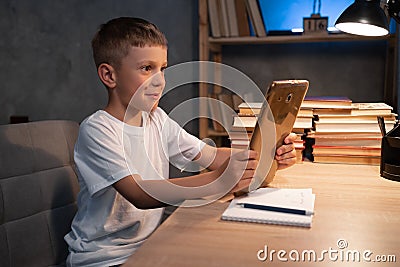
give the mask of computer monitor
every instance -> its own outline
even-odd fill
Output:
[[[293,29],[303,29],[303,17],[309,17],[313,12],[313,6],[314,0],[259,0],[261,12],[267,31],[290,31]],[[328,27],[334,28],[334,23],[342,12],[355,1],[353,0],[321,0],[320,16],[328,17]],[[317,3],[315,12],[319,11]]]

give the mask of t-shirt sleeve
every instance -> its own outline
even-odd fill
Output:
[[[199,154],[203,147],[204,147],[205,143],[193,135],[189,133],[184,129],[176,122],[170,118],[166,114],[166,128],[168,132],[168,144],[169,158],[171,163],[176,167],[180,169],[185,169],[185,166],[189,163]]]
[[[78,139],[75,146],[74,159],[80,176],[86,184],[90,195],[92,196],[107,187],[130,174],[137,173],[135,170],[129,169],[125,160],[121,136],[118,136],[118,131],[115,131],[111,128],[102,127],[93,123],[86,122],[81,125]]]

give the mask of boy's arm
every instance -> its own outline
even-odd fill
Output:
[[[216,148],[206,145],[198,155],[193,159],[201,165],[211,170],[209,172],[187,177],[183,179],[155,180],[142,180],[139,175],[128,176],[113,184],[114,188],[129,201],[137,207],[144,209],[161,207],[173,203],[178,204],[187,199],[199,198],[219,193],[224,190],[229,191],[223,181],[234,180],[234,177],[241,173],[242,175],[239,181],[230,192],[234,192],[248,187],[254,174],[254,171],[258,163],[255,159],[258,154],[254,151],[244,151],[232,150],[229,148]],[[293,143],[296,138],[295,134],[291,133],[284,140],[285,144],[278,148],[276,152],[276,157],[280,169],[288,167],[294,164],[296,160],[296,156]],[[218,179],[221,182],[215,183],[215,187],[202,188],[203,186],[212,183]],[[160,202],[157,198],[163,200],[165,200]],[[230,158],[232,152],[233,156]],[[178,185],[182,187],[174,186]]]
[[[114,183],[113,186],[119,193],[138,208],[143,209],[159,208],[171,204],[178,204],[186,199],[201,197],[212,194],[214,192],[208,192],[208,194],[200,194],[205,192],[201,192],[198,190],[189,196],[185,187],[195,187],[205,185],[214,181],[216,174],[215,172],[210,172],[199,175],[193,176],[182,179],[156,180],[144,180],[138,175],[130,175]],[[183,188],[176,187],[173,185],[179,185]],[[160,198],[164,200],[163,202],[159,200]]]
[[[234,153],[239,151],[232,150],[231,148],[223,147],[216,148],[206,144],[201,151],[193,160],[193,161],[198,163],[201,166],[210,170],[215,170],[218,168],[230,157],[231,153]]]
[[[129,201],[138,208],[143,209],[157,208],[171,204],[178,204],[187,199],[194,199],[217,194],[222,193],[234,192],[248,187],[254,174],[254,171],[258,163],[256,159],[257,155],[256,151],[241,151],[234,154],[222,163],[215,169],[209,172],[187,177],[183,179],[155,180],[144,180],[138,175],[130,175],[114,183],[113,186],[117,191]],[[210,167],[216,167],[218,161],[213,161],[214,164]],[[225,156],[226,150],[220,155],[221,159]]]

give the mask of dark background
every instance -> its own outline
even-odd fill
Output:
[[[91,55],[90,40],[100,24],[118,16],[139,16],[154,22],[166,35],[169,41],[169,66],[198,59],[198,1],[178,0],[123,0],[113,1],[105,0],[89,1],[21,0],[17,1],[4,0],[0,2],[0,76],[1,80],[0,115],[0,124],[6,124],[12,115],[26,115],[32,121],[50,119],[64,119],[80,121],[106,104],[106,91],[97,78],[96,71]],[[273,79],[302,78],[310,80],[309,95],[346,95],[356,102],[363,101],[383,101],[383,94],[386,48],[386,41],[285,44],[239,46],[223,47],[223,62],[239,69],[252,78],[260,88],[265,88]],[[180,103],[198,95],[197,83],[180,87],[163,97],[160,104],[167,112]],[[191,132],[197,135],[198,127],[194,121],[184,127]],[[198,110],[193,106],[194,113]]]

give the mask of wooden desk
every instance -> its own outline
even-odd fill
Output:
[[[279,172],[271,186],[283,188],[312,188],[316,195],[315,210],[312,227],[308,228],[250,223],[223,221],[219,218],[229,203],[216,202],[210,205],[194,208],[178,208],[127,262],[124,267],[137,266],[169,266],[173,267],[186,266],[311,266],[398,266],[400,258],[400,183],[380,178],[378,166],[303,163]],[[266,247],[269,254],[271,250],[285,250],[287,254],[280,258],[288,258],[287,262],[279,261],[275,252],[273,260],[259,261],[256,253]],[[367,258],[374,260],[376,255],[389,256],[385,259],[393,261],[390,255],[395,255],[397,263],[366,262],[361,258],[364,251]],[[317,262],[308,259],[307,250],[315,250],[317,257]],[[340,250],[337,242],[342,239],[349,245],[345,248]],[[360,262],[353,262],[356,257],[350,251],[360,252],[361,257]],[[325,252],[323,261],[318,261],[323,250],[331,250],[331,260],[329,254]],[[289,256],[296,257],[294,249],[300,254],[299,261],[295,262]],[[302,261],[301,256],[304,251],[306,260]]]

